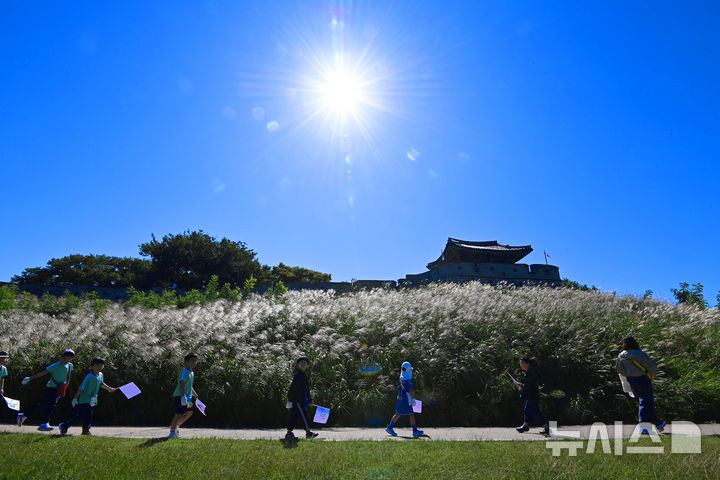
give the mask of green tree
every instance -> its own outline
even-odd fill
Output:
[[[704,310],[708,306],[703,294],[703,287],[702,283],[698,283],[691,285],[686,282],[680,282],[680,289],[670,289],[678,303],[685,303],[689,305],[694,305]]]
[[[202,290],[206,288],[212,276],[217,275],[219,284],[229,283],[233,286],[239,286],[251,276],[264,280],[268,279],[269,268],[262,266],[256,258],[256,253],[248,248],[243,242],[237,242],[224,238],[219,241],[201,230],[196,232],[187,231],[178,235],[165,235],[160,242],[152,235],[152,241],[140,245],[140,253],[152,260],[153,272],[158,286],[189,290],[194,289]]]
[[[580,284],[579,282],[570,280],[566,278],[562,280],[562,287],[576,290],[585,291],[597,291],[598,289],[593,284],[592,288],[585,284]]]
[[[331,275],[324,273],[300,267],[294,267],[286,265],[281,262],[277,266],[273,267],[271,272],[274,282],[282,282],[283,284],[296,283],[303,283],[326,282],[331,281]]]
[[[64,286],[79,285],[99,287],[126,287],[133,286],[143,289],[149,288],[153,285],[152,264],[149,260],[125,257],[115,257],[103,255],[82,255],[77,254],[59,258],[52,258],[45,267],[27,268],[19,275],[13,277],[12,282],[20,285],[35,284],[54,286]]]

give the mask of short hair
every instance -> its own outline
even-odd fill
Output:
[[[67,349],[60,355],[63,356],[70,356],[74,357],[75,356],[75,352],[71,349]]]
[[[530,365],[530,367],[534,368],[538,366],[538,363],[536,357],[531,358],[529,357],[522,357],[521,360],[522,363],[525,363]]]
[[[103,365],[105,364],[105,360],[103,358],[99,357],[94,357],[91,362],[91,366],[98,365]]]
[[[296,361],[296,365],[300,363],[301,361],[305,361],[305,362],[309,363],[309,361],[307,357],[305,356],[300,356]]]
[[[622,341],[622,348],[625,350],[640,350],[640,346],[636,340],[633,336],[627,335]]]
[[[194,358],[198,359],[198,355],[194,353],[189,353],[184,357],[184,361],[186,362]]]

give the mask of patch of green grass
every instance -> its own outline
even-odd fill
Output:
[[[602,454],[598,443],[595,454],[553,457],[545,442],[503,442],[355,441],[335,442],[301,441],[293,448],[285,448],[281,442],[265,440],[245,441],[213,439],[126,439],[95,437],[66,437],[32,434],[0,434],[0,478],[5,479],[76,479],[201,478],[205,480],[216,478],[235,478],[402,479],[539,478],[639,478],[716,478],[720,467],[720,438],[702,438],[702,454],[625,455],[621,456]],[[670,439],[662,438],[665,450],[670,452]]]

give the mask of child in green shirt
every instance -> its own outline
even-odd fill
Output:
[[[90,430],[92,422],[93,410],[97,403],[97,396],[101,387],[110,392],[114,392],[118,389],[105,384],[102,372],[105,363],[104,359],[97,357],[91,361],[91,371],[87,374],[74,396],[72,401],[73,409],[73,414],[70,419],[58,425],[61,435],[66,435],[69,428],[77,418],[81,418],[83,422],[82,435],[91,435]]]
[[[49,424],[50,418],[60,398],[64,397],[70,376],[75,369],[71,361],[74,357],[75,353],[72,349],[67,349],[60,355],[60,361],[48,366],[43,370],[23,379],[21,384],[26,385],[30,380],[50,374],[50,379],[46,385],[45,395],[41,402],[32,407],[25,415],[23,412],[17,414],[17,422],[18,426],[22,426],[27,417],[37,410],[42,409],[41,423],[37,430],[44,431],[49,431],[54,429]]]
[[[197,394],[193,387],[194,379],[194,369],[198,360],[198,355],[191,353],[184,357],[184,368],[178,376],[176,388],[173,393],[173,397],[175,410],[175,414],[171,422],[169,437],[167,438],[179,437],[179,433],[177,432],[177,428],[190,418],[193,412],[192,409],[193,403],[197,398]]]
[[[8,375],[6,367],[4,365],[9,357],[8,353],[4,351],[0,351],[0,396],[4,396],[4,387],[5,379]],[[4,400],[0,400],[0,417],[5,418],[5,411],[6,404]]]

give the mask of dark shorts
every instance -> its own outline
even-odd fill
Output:
[[[175,396],[174,398],[173,396],[173,402],[175,410],[175,412],[179,414],[183,414],[187,412],[192,410],[192,406],[183,406],[181,403],[181,398],[183,398],[179,396]]]

